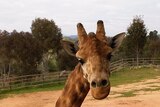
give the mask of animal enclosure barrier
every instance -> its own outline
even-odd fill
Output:
[[[132,58],[128,58],[126,59],[122,59],[117,61],[111,62],[110,67],[110,71],[113,72],[117,71],[126,67],[136,67],[139,66],[137,67],[146,66],[153,66],[160,67],[160,59],[156,59],[144,58],[138,58],[140,59]]]
[[[49,84],[57,84],[65,82],[66,78],[67,79],[69,72],[66,73],[62,76],[60,76],[60,72],[53,72],[55,73],[43,74],[28,75],[22,76],[12,77],[6,78],[4,77],[0,78],[0,91],[3,90],[7,90],[18,89],[28,87],[32,87],[41,86]],[[155,59],[143,58],[139,58],[138,61],[134,58],[129,58],[125,59],[122,59],[117,61],[111,62],[110,66],[110,70],[111,72],[115,72],[126,67],[144,66],[153,66],[160,67],[160,59]]]
[[[22,76],[13,77],[5,78],[1,78],[0,81],[0,90],[7,90],[16,89],[28,87],[33,87],[45,85],[50,84],[57,84],[61,83],[65,81],[68,75],[68,73],[64,74],[63,76],[59,76],[60,74],[60,72],[53,72],[55,73],[43,74],[28,75]]]

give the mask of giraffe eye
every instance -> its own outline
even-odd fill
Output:
[[[78,61],[83,65],[85,62],[82,58],[78,58]]]
[[[107,56],[107,58],[110,62],[112,55],[113,57],[112,53],[109,53]]]

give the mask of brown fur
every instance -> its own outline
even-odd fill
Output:
[[[77,50],[75,48],[74,44],[70,42],[64,41],[63,44],[67,52],[74,56],[78,58],[80,62],[75,68],[69,76],[64,89],[56,104],[56,107],[80,107],[88,92],[90,89],[92,96],[96,99],[103,99],[107,97],[109,94],[110,90],[109,73],[110,75],[109,68],[109,62],[110,58],[108,58],[115,49],[118,48],[124,36],[124,33],[119,34],[112,39],[111,39],[109,43],[107,39],[106,39],[103,21],[98,21],[97,24],[97,30],[96,34],[92,33],[90,33],[87,35],[85,30],[82,24],[80,22],[77,26],[79,45],[78,44],[79,49]],[[75,50],[77,51],[73,51],[74,50]]]
[[[89,89],[89,84],[87,80],[83,78],[83,72],[79,63],[72,72],[68,78],[68,79],[64,88],[62,94],[59,98],[56,103],[56,107],[80,107],[90,88]]]

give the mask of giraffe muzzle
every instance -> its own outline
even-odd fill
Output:
[[[96,87],[94,88],[91,87],[91,95],[96,99],[100,100],[105,98],[109,95],[110,91],[110,84],[109,82],[107,86]]]
[[[91,93],[94,98],[100,100],[105,98],[109,95],[110,91],[110,81],[106,79],[103,79],[98,81],[94,80],[93,80],[90,84]]]

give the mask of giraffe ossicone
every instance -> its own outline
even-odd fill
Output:
[[[96,99],[100,100],[106,98],[109,94],[111,85],[110,84],[109,78],[110,72],[109,67],[110,59],[113,53],[117,50],[121,43],[125,35],[125,33],[124,32],[117,35],[111,38],[107,38],[105,35],[105,30],[104,25],[102,20],[97,21],[97,29],[96,33],[86,33],[85,29],[81,23],[77,24],[78,41],[78,45],[77,47],[74,43],[67,41],[62,41],[63,46],[66,51],[70,54],[76,57],[79,61],[79,62],[73,71],[69,76],[63,91],[62,94],[57,101],[56,106],[57,107],[80,107],[89,90],[91,91],[92,96]]]

